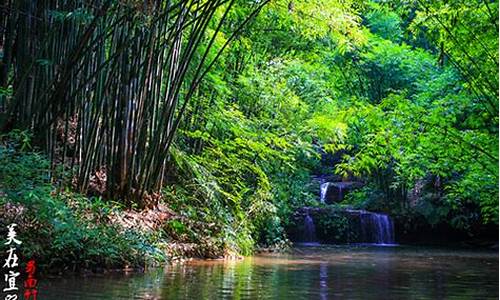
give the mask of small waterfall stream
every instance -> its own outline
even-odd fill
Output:
[[[352,211],[359,213],[361,233],[360,240],[361,244],[362,243],[389,244],[395,244],[394,233],[394,227],[392,219],[388,215],[379,213],[375,213],[361,210],[362,211]]]
[[[334,181],[334,182],[323,180],[321,177],[319,180],[320,188],[319,202],[327,204],[343,202],[345,194],[354,189],[360,186],[360,182],[346,181]]]
[[[349,220],[349,231],[355,234],[352,239],[344,241],[344,243],[364,244],[383,245],[395,245],[394,225],[392,220],[389,215],[380,213],[371,212],[364,210],[356,210],[346,209],[339,212]],[[303,221],[302,228],[299,241],[303,243],[317,243],[323,240],[323,238],[318,239],[316,225],[313,218],[321,217],[322,214],[329,214],[328,209],[304,207],[302,211]],[[335,235],[339,232],[329,232],[328,235]]]
[[[329,182],[325,182],[320,184],[320,201],[321,203],[325,203],[325,201],[328,189],[330,183]]]
[[[395,244],[394,224],[389,215],[381,213],[370,212],[365,210],[354,210],[345,208],[336,213],[346,217],[349,221],[349,237],[342,242],[347,243],[359,243],[364,244],[387,245]],[[328,214],[328,208],[321,208],[303,207],[301,210],[301,215],[303,219],[302,229],[298,238],[304,243],[316,243],[330,239],[326,237],[324,231],[319,231],[319,241],[318,239],[316,227],[314,219],[323,214]],[[320,202],[327,203],[327,199],[329,193],[336,193],[337,199],[343,199],[343,191],[346,186],[352,185],[352,182],[320,182]],[[327,234],[337,235],[336,231]],[[333,191],[329,191],[330,187],[335,189]]]
[[[313,243],[317,242],[316,231],[315,225],[313,219],[307,212],[304,218],[304,233],[303,242],[309,243]]]

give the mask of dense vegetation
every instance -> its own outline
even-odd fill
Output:
[[[196,243],[225,252],[250,253],[256,245],[275,246],[286,242],[286,231],[294,211],[301,206],[318,206],[318,186],[310,179],[314,175],[330,175],[363,182],[364,187],[349,194],[342,205],[391,213],[409,230],[443,223],[474,236],[480,233],[484,225],[498,224],[498,1],[323,1],[127,1],[33,2],[9,1],[2,9],[2,53],[0,69],[0,124],[3,134],[0,149],[0,198],[2,221],[23,223],[22,238],[32,244],[26,256],[53,257],[54,253],[66,253],[66,261],[45,260],[48,265],[142,264],[137,257],[165,258],[162,249],[170,242]],[[148,209],[166,204],[175,216],[153,232],[126,230],[111,222],[110,214],[128,209]],[[26,211],[19,217],[8,211],[14,209]]]

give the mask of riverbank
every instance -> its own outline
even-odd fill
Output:
[[[16,140],[7,139],[0,142],[0,236],[7,237],[7,225],[15,223],[18,239],[22,241],[17,253],[22,263],[35,258],[40,271],[44,273],[101,273],[106,270],[123,269],[143,269],[148,267],[161,265],[172,261],[191,257],[206,258],[238,257],[240,250],[234,240],[225,239],[224,223],[216,220],[210,222],[193,214],[189,215],[186,207],[171,199],[170,204],[176,204],[175,209],[167,205],[167,195],[159,195],[156,204],[143,208],[128,208],[119,202],[105,199],[98,196],[86,196],[73,191],[70,185],[50,181],[48,175],[50,163],[44,156],[30,149],[22,149],[22,145]],[[5,253],[7,246],[0,242],[0,252]]]
[[[232,210],[222,202],[210,201],[215,199],[188,189],[192,185],[179,181],[155,196],[155,202],[143,208],[127,207],[121,202],[75,192],[70,183],[54,182],[49,179],[48,172],[51,166],[47,158],[22,143],[18,134],[17,139],[4,139],[0,145],[0,235],[7,236],[7,225],[16,223],[19,238],[23,243],[19,248],[21,263],[35,258],[41,272],[58,274],[81,273],[103,273],[109,270],[139,270],[189,258],[220,259],[238,260],[257,251],[274,252],[288,248],[290,244],[287,236],[294,240],[302,235],[292,230],[301,230],[302,223],[309,214],[318,227],[316,233],[323,243],[351,243],[362,237],[362,233],[368,233],[367,238],[380,235],[384,231],[356,230],[351,221],[359,223],[361,215],[376,217],[384,215],[343,208],[339,206],[322,204],[318,207],[307,207],[297,208],[298,214],[293,214],[291,205],[287,210],[289,215],[274,216],[271,223],[262,222],[260,228],[248,220],[248,216],[241,213],[242,207]],[[396,242],[404,241],[398,230],[404,226],[396,224]],[[259,243],[259,236],[265,237],[268,243]],[[59,165],[52,172],[63,172]],[[376,223],[370,217],[367,225]],[[7,250],[1,242],[0,251]],[[394,240],[392,232],[388,241]],[[287,224],[282,230],[279,224]],[[374,218],[381,221],[390,219]],[[361,242],[370,242],[361,238]]]
[[[144,207],[128,204],[122,199],[107,199],[100,191],[106,183],[106,176],[98,172],[91,176],[90,185],[93,192],[79,193],[73,184],[75,175],[70,162],[55,158],[54,163],[32,144],[32,135],[27,131],[14,130],[0,136],[0,236],[7,237],[7,225],[15,223],[18,239],[22,241],[17,250],[21,266],[30,259],[34,259],[40,272],[46,274],[99,274],[115,270],[140,270],[191,258],[216,259],[240,259],[255,252],[259,247],[271,251],[288,247],[289,243],[274,211],[261,203],[262,199],[252,199],[249,210],[245,210],[245,205],[234,202],[235,198],[228,194],[222,194],[216,183],[197,173],[201,167],[186,159],[180,151],[171,150],[172,161],[176,166],[175,173],[169,172],[169,184],[159,193],[148,195]],[[0,251],[5,252],[7,246],[0,242]],[[271,227],[265,222],[272,217]]]
[[[180,226],[189,226],[190,230],[208,231],[214,224],[204,224],[181,216],[162,203],[150,208],[139,210],[127,209],[94,199],[90,199],[74,193],[53,191],[48,194],[38,193],[31,196],[31,202],[18,203],[4,200],[0,204],[0,218],[2,222],[1,236],[6,236],[6,226],[13,223],[17,224],[16,230],[22,243],[19,247],[21,260],[35,259],[43,272],[59,274],[66,273],[95,273],[112,272],[118,270],[139,270],[189,258],[239,258],[239,254],[216,242],[216,237],[208,235],[194,240],[185,232],[181,232]]]

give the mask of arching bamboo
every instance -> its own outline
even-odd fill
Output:
[[[9,55],[10,70],[1,70],[3,86],[13,85],[15,93],[6,102],[8,121],[19,126],[33,129],[38,139],[55,163],[57,159],[71,168],[76,187],[83,192],[104,189],[107,197],[139,202],[145,194],[156,191],[162,187],[168,150],[188,101],[213,62],[206,62],[209,51],[222,51],[226,44],[220,49],[214,49],[214,42],[235,0],[167,0],[145,1],[93,0],[84,1],[56,0],[35,1],[31,0],[8,2],[8,8],[2,12],[10,31],[3,33]],[[241,29],[268,1],[255,4],[255,9],[236,31]],[[96,187],[95,178],[105,175],[105,187]],[[200,45],[205,45],[202,53]],[[234,33],[227,40],[234,38]]]

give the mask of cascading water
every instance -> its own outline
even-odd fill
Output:
[[[366,211],[355,211],[359,213],[361,234],[360,239],[361,243],[389,244],[395,244],[394,235],[394,226],[392,221],[390,217],[386,214],[374,213]]]
[[[395,245],[394,223],[388,215],[380,213],[376,213],[363,210],[342,209],[340,210],[332,209],[332,207],[303,207],[297,213],[297,231],[293,232],[294,238],[291,240],[304,244],[316,245],[319,243],[364,244],[390,246]],[[318,231],[314,222],[316,218],[327,220],[326,218],[332,218],[332,222],[340,221],[347,222],[347,228],[341,229],[328,227],[322,228]],[[324,223],[320,223],[320,227]]]
[[[347,208],[339,209],[335,206],[328,205],[320,207],[304,207],[297,211],[295,222],[299,226],[290,232],[294,236],[293,240],[304,244],[333,243],[362,244],[395,245],[394,224],[390,217],[386,214],[370,212],[365,210],[354,210]],[[320,202],[327,204],[340,202],[344,198],[344,194],[348,192],[360,184],[356,182],[326,182],[320,179]],[[312,216],[318,220],[325,220],[331,217],[334,224],[336,221],[347,222],[347,228],[342,229],[326,227],[316,231],[316,226]],[[319,226],[324,226],[322,221]]]
[[[329,184],[330,184],[329,182],[325,182],[320,185],[320,201],[321,203],[325,203],[326,196],[328,191]]]
[[[343,202],[345,194],[352,190],[360,185],[358,182],[349,181],[343,182],[345,181],[334,181],[336,182],[325,181],[324,179],[320,179],[320,193],[319,202],[328,204]]]
[[[317,241],[315,224],[311,216],[307,213],[304,218],[304,233],[303,242],[310,243],[318,242]]]

